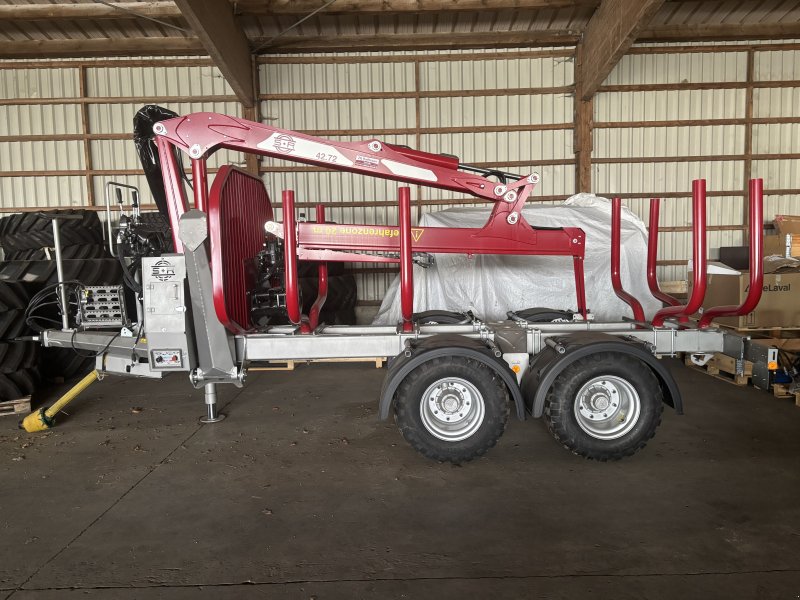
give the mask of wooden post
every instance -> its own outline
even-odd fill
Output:
[[[749,181],[752,177],[752,168],[753,152],[752,148],[753,134],[753,109],[754,83],[755,53],[753,49],[749,49],[747,54],[746,81],[747,85],[745,93],[745,126],[744,145],[743,180],[743,223],[744,227],[743,236],[743,242],[745,245],[749,244]]]
[[[260,122],[260,102],[259,98],[260,88],[260,82],[259,65],[256,60],[252,57],[252,75],[255,100],[252,106],[247,106],[242,103],[243,118],[256,122]],[[250,153],[245,153],[246,164],[245,168],[246,172],[257,177],[260,175],[260,156]]]
[[[593,121],[593,98],[582,100],[583,90],[583,83],[582,76],[583,72],[582,63],[584,50],[583,45],[579,44],[576,49],[574,68],[575,77],[574,118],[574,150],[576,166],[575,193],[592,191],[592,153],[593,141],[592,137]]]
[[[87,198],[89,206],[95,206],[95,197],[93,185],[93,170],[91,146],[91,142],[89,137],[90,129],[88,110],[88,103],[84,101],[80,103],[80,108],[82,128],[82,137],[84,160],[85,179],[87,188]],[[80,98],[85,100],[87,97],[87,70],[85,66],[79,66],[79,92]]]

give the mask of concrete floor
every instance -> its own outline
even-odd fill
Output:
[[[221,399],[228,417],[221,425],[199,426],[203,398],[179,375],[160,382],[108,379],[90,388],[52,432],[32,436],[17,431],[14,417],[0,417],[0,600],[96,598],[331,599],[560,598],[798,598],[800,584],[800,408],[753,389],[736,387],[674,364],[685,397],[686,417],[667,412],[656,438],[641,454],[610,465],[584,461],[559,447],[538,421],[512,421],[500,444],[481,460],[461,467],[433,463],[415,454],[391,424],[376,421],[376,399],[383,371],[360,365],[320,365],[252,376],[245,389],[225,388]]]

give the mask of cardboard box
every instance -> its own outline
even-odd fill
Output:
[[[761,299],[755,310],[749,314],[738,317],[721,317],[714,320],[715,323],[741,329],[750,328],[761,329],[778,328],[800,328],[800,272],[765,274]],[[703,304],[704,308],[723,305],[739,305],[745,299],[749,289],[749,272],[730,271],[709,274],[707,278],[708,284],[705,300]]]
[[[776,215],[774,219],[774,223],[779,235],[794,234],[800,235],[800,216],[784,215]]]
[[[796,257],[800,257],[800,233],[796,234],[791,234],[772,235],[764,236],[763,243],[764,256],[775,255],[786,256],[787,239],[787,235],[790,237],[789,244],[789,256]]]

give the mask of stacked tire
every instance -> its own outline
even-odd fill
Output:
[[[55,259],[52,221],[35,213],[20,213],[0,219],[0,244],[4,260],[0,262],[0,401],[13,400],[28,395],[45,380],[69,379],[92,369],[95,360],[70,349],[43,348],[37,343],[14,339],[35,334],[25,321],[25,310],[31,297],[47,286],[58,282]],[[65,281],[76,280],[86,285],[118,284],[122,282],[121,268],[117,260],[109,256],[103,244],[102,225],[95,211],[65,210],[47,212],[77,216],[81,218],[60,221],[59,229],[63,260]],[[44,316],[56,323],[60,321],[60,315],[55,304],[45,308]]]
[[[30,212],[17,214],[0,219],[0,247],[4,248],[4,260],[39,260],[48,259],[53,256],[49,250],[55,246],[51,219],[42,218],[38,213]],[[96,211],[61,210],[48,212],[48,214],[59,214],[67,216],[81,216],[79,220],[61,220],[59,228],[63,259],[84,259],[101,258],[106,256],[103,240],[102,226]]]
[[[0,282],[0,401],[16,400],[31,394],[40,378],[39,367],[39,346],[33,342],[12,341],[17,337],[26,333],[24,314],[30,295],[30,286],[20,282]]]

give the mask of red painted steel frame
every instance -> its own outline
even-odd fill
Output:
[[[320,313],[323,306],[327,298],[328,288],[328,268],[326,262],[320,261],[318,264],[318,293],[315,301],[309,311],[308,320],[308,327],[311,332],[318,326]],[[316,222],[319,224],[325,224],[325,206],[319,203],[316,207]]]
[[[662,302],[670,306],[679,306],[680,302],[675,298],[665,293],[660,289],[657,277],[657,264],[659,221],[660,199],[651,197],[650,202],[649,228],[648,235],[647,276],[648,286],[653,296]]]
[[[285,280],[286,304],[289,321],[293,324],[300,325],[302,319],[301,308],[299,300],[299,287],[297,267],[296,238],[296,224],[294,210],[294,190],[283,190],[282,197],[283,223],[285,247],[284,251],[285,265]]]
[[[692,181],[693,246],[693,285],[690,297],[686,305],[680,306],[671,306],[663,308],[657,312],[652,321],[653,326],[658,327],[662,326],[667,317],[687,317],[694,314],[701,308],[705,295],[707,284],[706,219],[706,183],[704,179],[700,179]]]
[[[195,208],[203,212],[207,212],[208,202],[208,175],[206,161],[203,159],[194,159],[191,161],[192,169],[192,185],[194,197],[194,204]]]
[[[157,123],[154,129],[158,138],[167,140],[196,159],[209,155],[219,149],[224,148],[326,167],[331,169],[354,172],[366,175],[465,193],[489,200],[500,200],[505,193],[496,194],[494,183],[481,176],[459,171],[457,160],[433,154],[396,147],[374,139],[357,142],[347,142],[328,140],[247,120],[214,113],[203,112],[178,117]]]
[[[585,236],[581,228],[533,229],[520,214],[539,177],[532,175],[504,185],[497,185],[484,177],[458,170],[458,159],[393,146],[376,140],[345,142],[326,140],[245,120],[212,113],[197,113],[156,123],[155,129],[177,252],[183,250],[177,235],[180,216],[186,211],[186,202],[172,145],[192,156],[193,176],[198,185],[195,194],[197,208],[205,207],[206,172],[205,161],[210,154],[222,147],[345,171],[470,194],[496,203],[484,228],[412,228],[410,224],[410,205],[401,211],[400,227],[382,227],[378,233],[370,233],[371,227],[301,223],[297,226],[293,210],[294,192],[284,191],[284,238],[285,242],[287,309],[291,323],[301,324],[303,320],[298,299],[297,260],[337,260],[345,262],[399,262],[392,258],[356,254],[360,251],[401,251],[401,273],[405,272],[404,328],[409,327],[413,302],[410,298],[411,252],[422,252],[573,256],[578,311],[585,317],[586,310],[583,268]]]
[[[749,218],[750,246],[749,253],[750,265],[749,288],[747,296],[741,305],[718,306],[705,310],[699,322],[699,328],[707,328],[715,318],[722,316],[739,316],[748,314],[755,309],[762,295],[764,274],[763,269],[763,179],[752,179],[749,183]]]
[[[639,322],[643,322],[645,318],[643,309],[639,301],[632,295],[624,290],[621,283],[620,262],[621,232],[621,199],[615,196],[612,200],[611,248],[611,273],[612,285],[616,295],[632,308],[634,319]]]
[[[175,252],[183,254],[183,245],[179,236],[179,227],[180,219],[187,209],[187,203],[182,179],[179,171],[182,167],[177,162],[172,144],[162,137],[156,136],[157,149],[161,166],[163,183],[164,183],[170,222]]]
[[[214,308],[220,322],[229,330],[236,333],[253,332],[254,326],[250,317],[250,298],[248,292],[253,282],[247,265],[263,247],[264,229],[260,224],[273,219],[273,213],[266,189],[260,178],[228,165],[223,165],[219,170],[208,193],[208,231]],[[194,187],[196,196],[201,187],[196,180]]]
[[[398,191],[399,196],[400,254],[400,281],[402,328],[405,333],[413,330],[413,275],[412,248],[411,212],[410,195],[410,187],[400,187]]]

